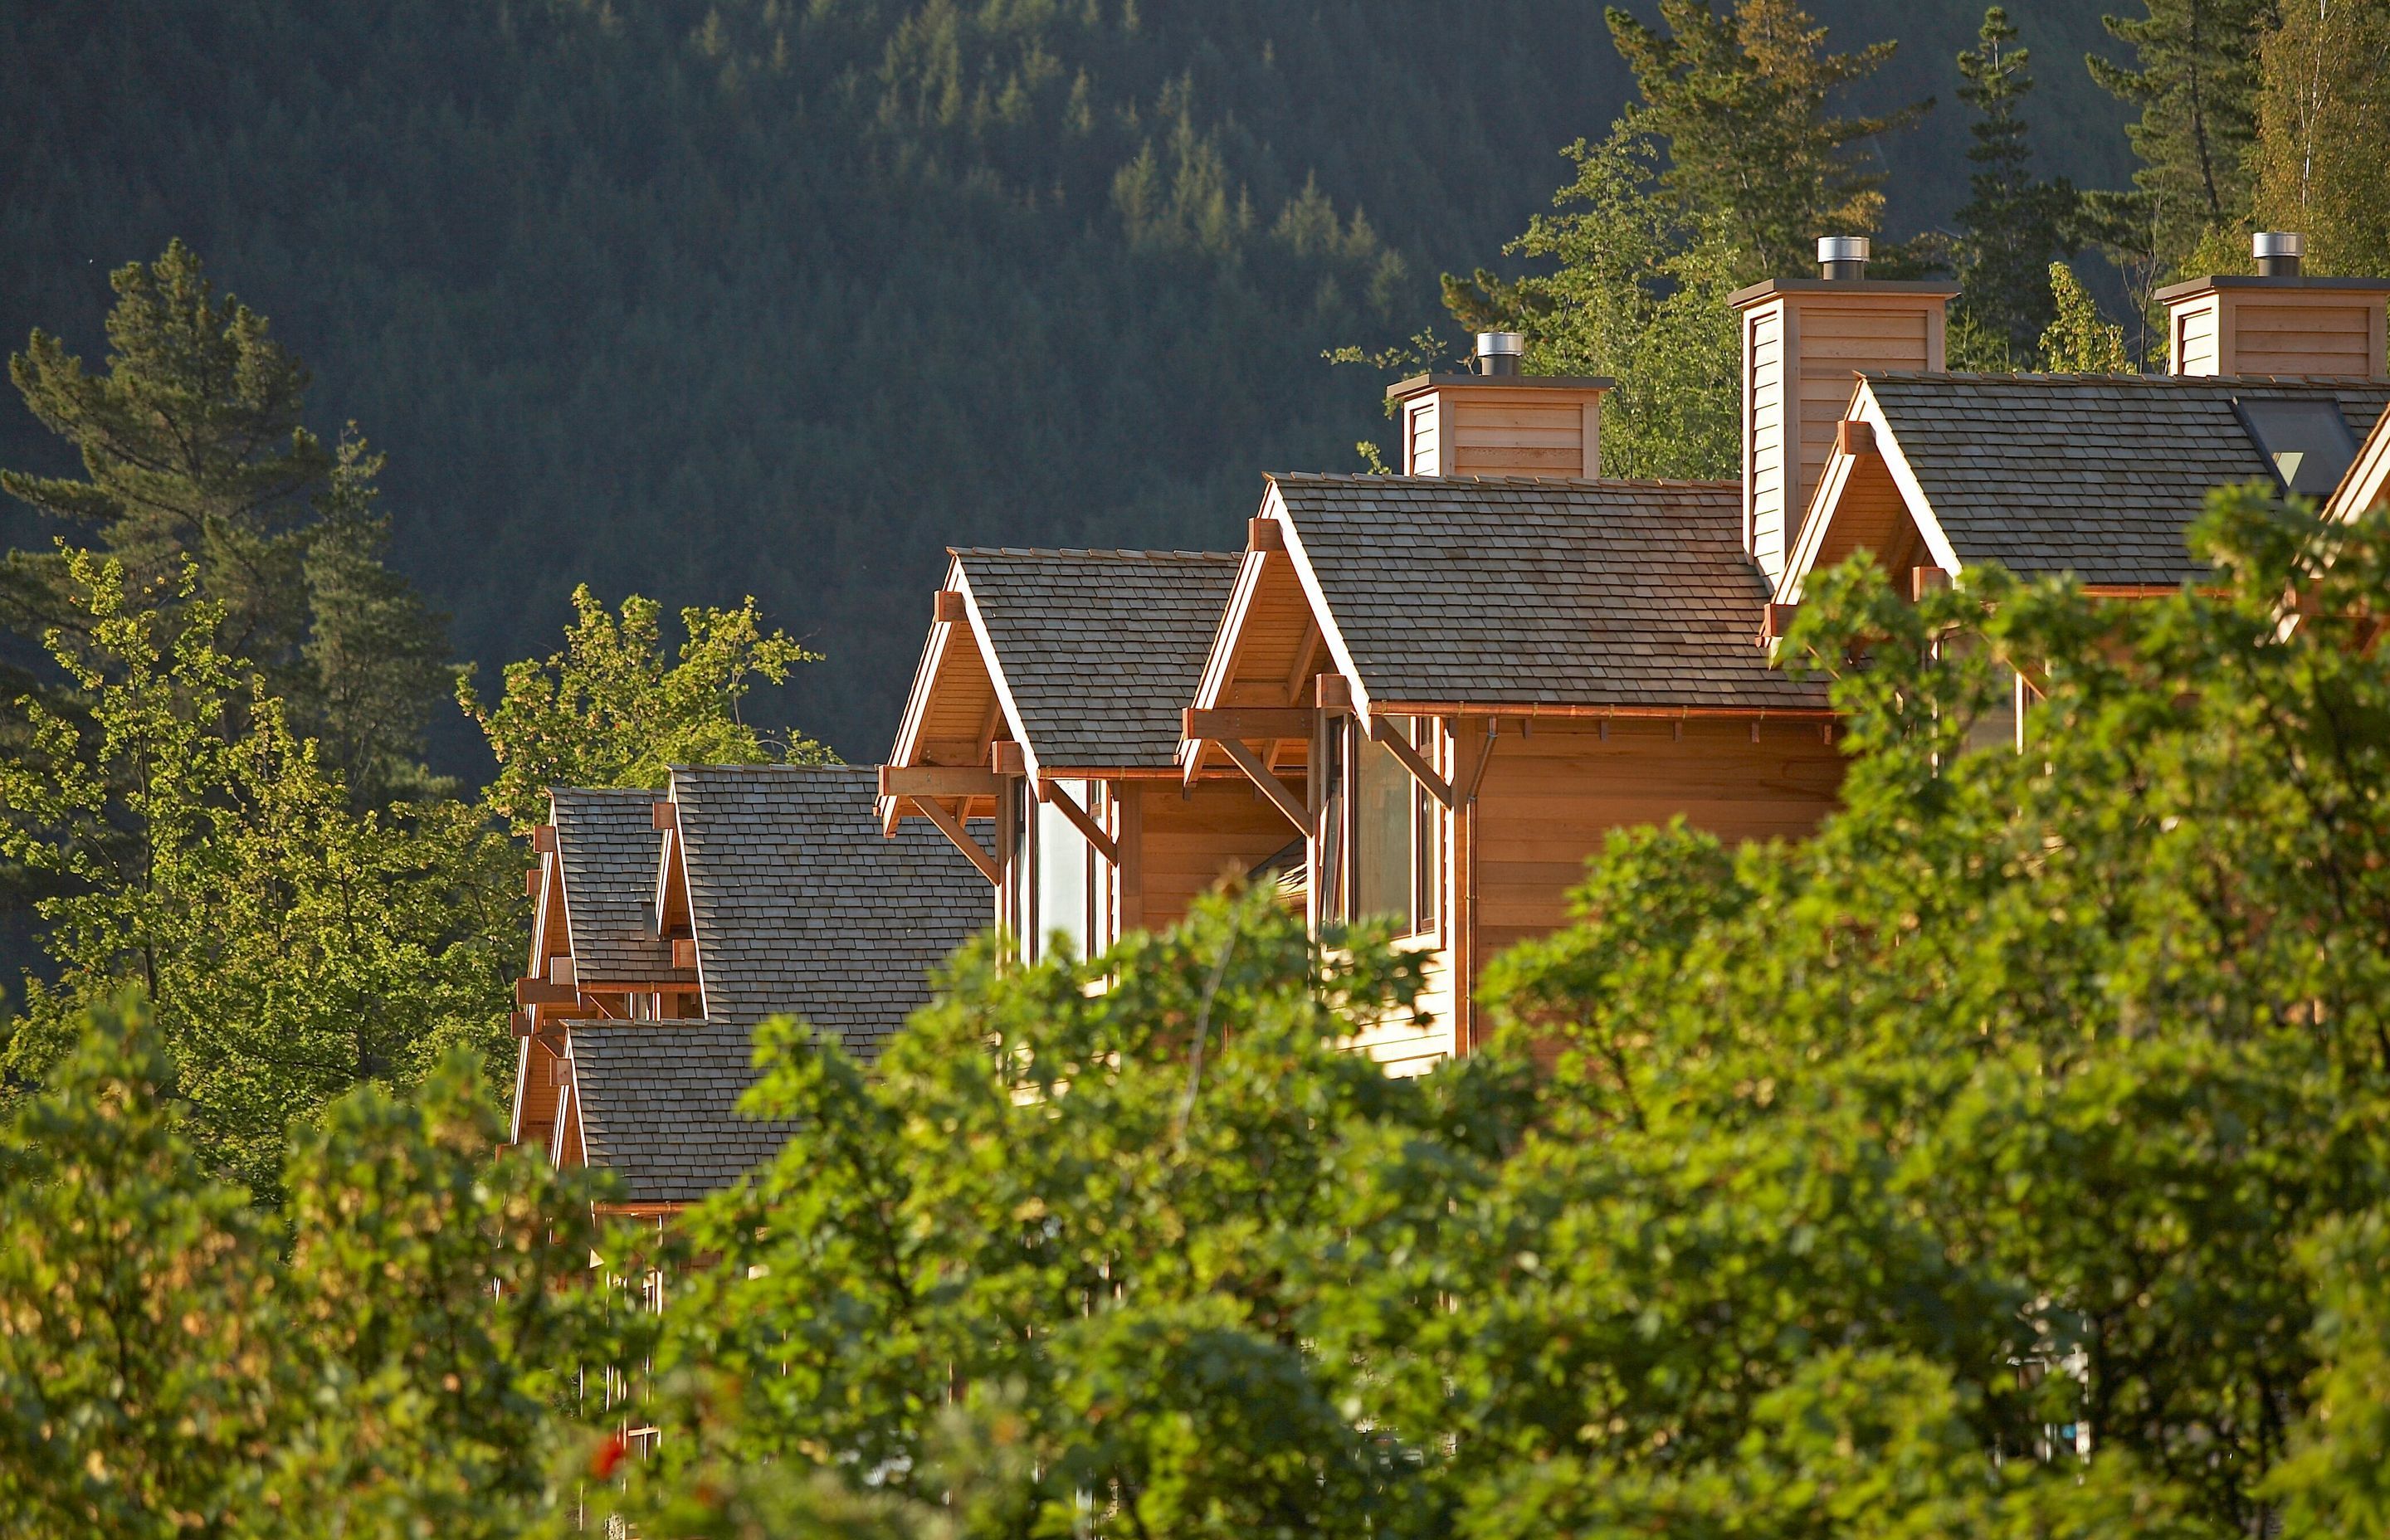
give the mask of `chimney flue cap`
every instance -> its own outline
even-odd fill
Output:
[[[1818,257],[1822,276],[1828,279],[1856,279],[1863,277],[1871,251],[1871,242],[1867,237],[1819,237],[1818,243]]]
[[[1520,361],[1525,343],[1524,334],[1504,331],[1478,332],[1475,337],[1475,353],[1479,374],[1489,376],[1514,376],[1520,372]]]
[[[2304,236],[2299,232],[2266,231],[2253,235],[2252,249],[2262,276],[2296,276],[2301,274],[2304,252]]]

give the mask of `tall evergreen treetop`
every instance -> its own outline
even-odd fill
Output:
[[[301,729],[322,739],[360,803],[420,788],[419,736],[432,706],[453,680],[442,622],[383,562],[389,522],[374,507],[380,461],[352,430],[329,445],[303,423],[309,373],[268,334],[267,318],[212,289],[195,252],[176,239],[153,264],[131,263],[111,275],[117,301],[106,322],[109,352],[104,371],[94,373],[57,337],[36,328],[9,373],[34,417],[81,452],[82,479],[0,469],[0,489],[69,526],[66,545],[96,548],[120,563],[134,588],[171,595],[187,564],[216,626],[213,645],[259,669]],[[85,618],[60,555],[13,551],[0,567],[0,622],[30,637],[83,634]]]
[[[1881,116],[1845,117],[1830,110],[1837,92],[1874,72],[1897,47],[1890,39],[1844,55],[1824,52],[1826,30],[1789,0],[1737,0],[1731,15],[1719,15],[1706,0],[1662,0],[1660,31],[1613,6],[1604,13],[1614,41],[1634,76],[1642,100],[1628,115],[1632,127],[1665,141],[1670,160],[1661,185],[1690,208],[1715,211],[1764,273],[1787,273],[1807,267],[1818,235],[1871,233],[1881,222],[1882,173],[1860,164],[1853,152],[1867,141],[1913,122],[1933,106],[1930,98]]]
[[[2228,256],[2226,237],[2249,217],[2252,183],[2250,158],[2255,136],[2260,44],[2276,15],[2276,0],[2146,0],[2143,18],[2102,17],[2109,32],[2135,48],[2139,68],[2128,68],[2092,55],[2087,61],[2095,80],[2141,111],[2127,134],[2144,167],[2134,176],[2152,255],[2161,272],[2176,272],[2205,256]]]
[[[1959,54],[1960,96],[1979,114],[1971,127],[1971,200],[1957,212],[1961,232],[1958,259],[1964,318],[2014,353],[2027,352],[2055,316],[2044,274],[2053,254],[2072,254],[2080,245],[2073,227],[2079,197],[2068,179],[2037,180],[2031,173],[2032,150],[2022,107],[2034,87],[2028,49],[2015,45],[2019,32],[2001,6],[1992,6],[1984,15],[1977,48]]]

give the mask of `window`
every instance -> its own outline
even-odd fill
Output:
[[[1356,744],[1354,762],[1352,910],[1356,917],[1394,916],[1402,934],[1416,934],[1434,930],[1437,921],[1440,834],[1439,810],[1390,749],[1365,739]],[[1433,741],[1427,723],[1412,718],[1389,717],[1383,720],[1407,742]]]
[[[2355,458],[2358,447],[2338,403],[2330,399],[2235,398],[2235,410],[2285,494],[2319,499],[2329,496]]]
[[[1041,954],[1047,936],[1060,931],[1079,956],[1086,955],[1095,927],[1092,872],[1093,852],[1086,841],[1060,808],[1050,802],[1038,802],[1035,809],[1035,826],[1033,838],[1036,907],[1034,921],[1039,945],[1030,956]],[[1086,807],[1091,782],[1065,781],[1058,783],[1062,790]]]

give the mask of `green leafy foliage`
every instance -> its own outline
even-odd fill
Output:
[[[639,1334],[609,1314],[615,1295],[572,1287],[588,1276],[590,1192],[526,1154],[489,1157],[500,1131],[469,1059],[451,1058],[405,1103],[369,1087],[341,1100],[293,1151],[281,1221],[209,1172],[172,1092],[174,1068],[137,1000],[94,1008],[48,1086],[14,1110],[0,1142],[0,1508],[7,1534],[45,1536],[522,1534],[571,1495],[548,1472],[554,1405],[568,1405],[576,1363],[598,1348],[635,1349]]]
[[[2301,231],[2306,237],[2308,272],[2374,277],[2390,271],[2390,198],[2381,174],[2385,117],[2390,114],[2390,14],[2376,5],[2290,2],[2281,6],[2280,22],[2263,42],[2257,103],[2255,217],[2261,228]]]
[[[2048,270],[2051,319],[2039,337],[2043,369],[2054,373],[2129,374],[2138,373],[2121,326],[2105,321],[2088,289],[2065,263],[2052,262]]]
[[[680,614],[686,637],[674,659],[664,652],[660,604],[633,594],[611,614],[584,584],[572,594],[576,620],[566,631],[565,647],[544,662],[527,660],[508,666],[498,702],[485,706],[467,678],[458,681],[458,702],[484,733],[499,768],[486,799],[520,833],[543,821],[550,787],[662,787],[672,765],[824,762],[829,751],[801,736],[774,743],[741,718],[740,704],[758,680],[782,685],[795,666],[820,660],[779,630],[765,633],[752,597],[737,610],[690,607]]]
[[[26,698],[31,745],[0,764],[0,848],[54,889],[37,906],[56,977],[29,979],[25,1013],[12,1025],[5,1065],[13,1083],[27,1087],[71,1046],[80,1013],[135,983],[146,992],[213,1167],[263,1192],[281,1169],[285,1128],[363,1080],[419,1077],[452,1043],[493,1052],[503,1040],[503,990],[520,930],[511,881],[516,857],[473,810],[448,800],[358,814],[311,741],[297,738],[263,681],[216,648],[221,606],[194,595],[195,575],[185,572],[173,620],[110,558],[70,551],[61,567],[79,624],[52,634],[53,655],[84,706],[72,714]]]

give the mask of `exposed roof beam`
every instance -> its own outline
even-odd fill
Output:
[[[1037,795],[1040,802],[1056,808],[1073,825],[1106,861],[1117,868],[1120,862],[1120,853],[1116,843],[1085,807],[1053,778],[1046,777],[1037,782]]]
[[[883,765],[879,768],[879,795],[883,798],[917,800],[958,797],[993,797],[1001,793],[1003,778],[992,770],[978,766]]]
[[[1213,740],[1282,814],[1287,816],[1299,831],[1309,832],[1307,813],[1304,805],[1279,779],[1268,770],[1244,743],[1233,737]]]
[[[1369,721],[1368,737],[1389,751],[1424,789],[1449,812],[1455,803],[1453,789],[1427,762],[1392,723],[1382,709]]]

